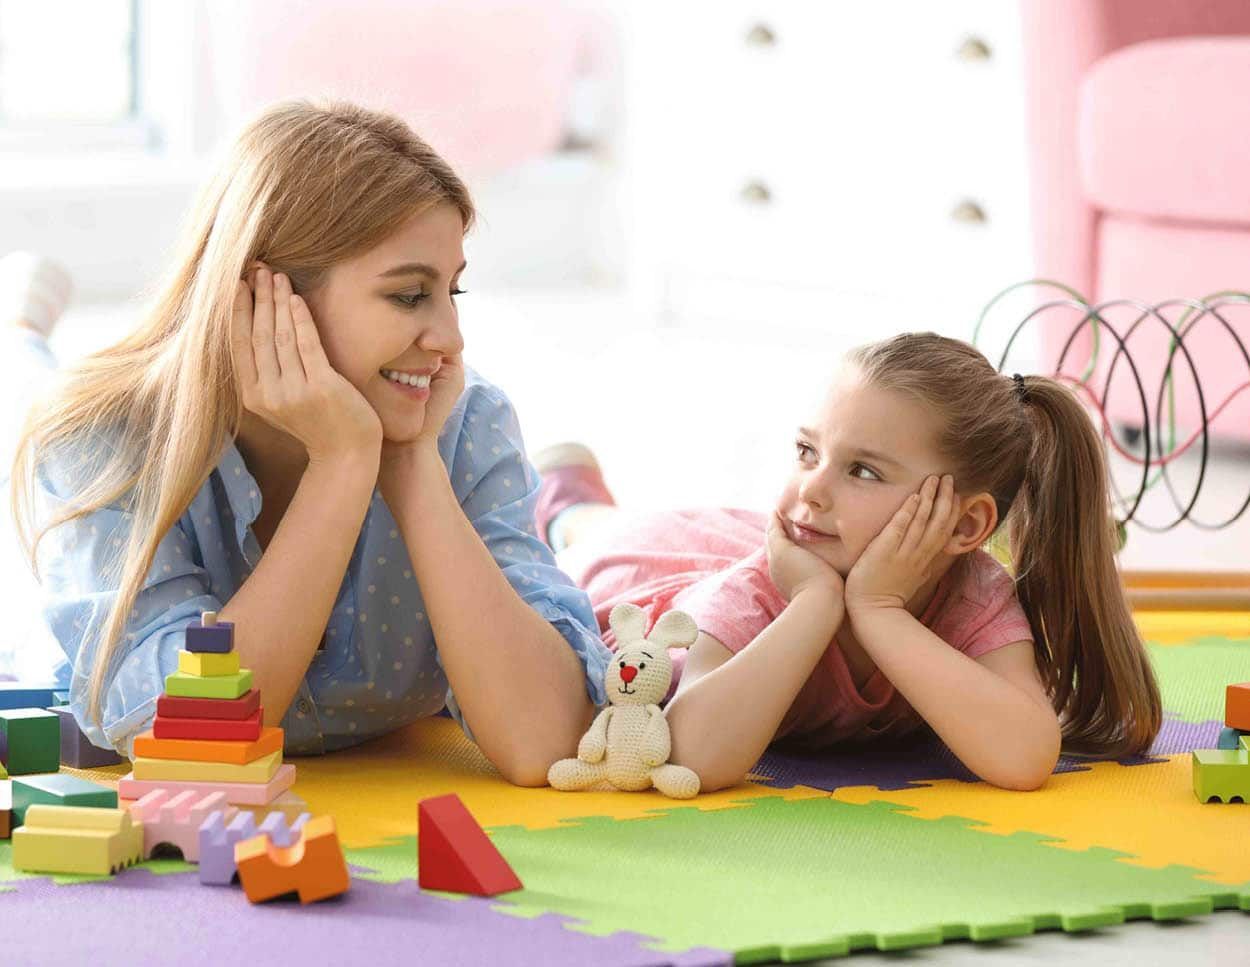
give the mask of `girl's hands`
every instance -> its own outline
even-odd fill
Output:
[[[918,493],[911,495],[857,560],[846,580],[846,605],[849,613],[874,608],[905,608],[909,600],[933,576],[938,555],[951,537],[959,517],[959,497],[954,493],[953,477],[946,475],[940,479],[935,476],[927,477]]]
[[[798,545],[788,535],[779,514],[775,509],[770,516],[766,532],[766,545],[770,575],[774,584],[787,600],[793,600],[802,589],[816,588],[842,603],[844,591],[842,578],[832,566],[812,552]]]
[[[307,450],[310,463],[322,461],[342,453],[379,452],[383,431],[378,415],[362,394],[329,364],[307,305],[299,295],[293,293],[288,279],[261,266],[254,274],[252,286],[241,280],[237,284],[232,316],[231,349],[244,407],[301,442]]]

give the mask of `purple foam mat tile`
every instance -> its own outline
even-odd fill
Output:
[[[849,786],[874,786],[884,791],[916,788],[937,780],[978,781],[977,777],[963,765],[934,733],[921,731],[900,739],[885,739],[857,746],[846,746],[817,751],[788,750],[778,747],[769,750],[752,771],[766,785],[781,788],[803,785],[830,791]],[[1191,723],[1166,717],[1150,750],[1146,755],[1122,757],[1112,760],[1124,765],[1143,765],[1161,761],[1158,757],[1215,747],[1222,723],[1217,721]],[[1084,771],[1098,759],[1062,756],[1054,773]]]
[[[156,875],[142,869],[131,869],[110,880],[61,887],[44,878],[18,881],[13,891],[0,893],[5,963],[78,964],[134,964],[167,962],[174,953],[180,964],[246,963],[251,967],[297,963],[355,962],[410,967],[414,960],[453,967],[503,963],[520,967],[580,967],[587,964],[627,967],[709,967],[733,964],[732,953],[701,948],[673,954],[646,949],[655,939],[626,934],[596,936],[569,929],[567,919],[551,914],[526,919],[494,910],[497,900],[478,898],[454,900],[421,891],[414,881],[388,885],[354,878],[348,894],[306,906],[291,898],[251,905],[240,888],[201,886],[195,873]]]
[[[885,791],[917,788],[938,780],[979,781],[933,732],[921,731],[900,739],[883,739],[860,745],[835,747],[817,751],[797,750],[774,747],[767,752],[751,771],[766,785],[779,788],[789,788],[801,785],[832,792],[838,788],[854,786],[873,786]],[[1062,757],[1054,772],[1086,771],[1088,766],[1076,759]]]

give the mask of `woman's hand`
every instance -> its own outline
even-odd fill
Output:
[[[938,556],[952,535],[959,516],[959,497],[954,493],[953,477],[946,475],[940,479],[935,476],[927,477],[918,493],[911,495],[864,551],[848,575],[846,583],[846,604],[848,612],[854,613],[873,608],[904,608],[916,592],[933,576]]]
[[[437,441],[446,421],[464,389],[465,375],[461,354],[442,358],[439,369],[431,378],[429,399],[425,403],[425,418],[416,440],[402,443],[384,440],[382,444],[378,484],[384,500],[397,517],[402,513],[403,503],[425,484],[420,475],[426,474],[426,481],[432,480],[431,474],[446,475],[446,468],[438,454]]]
[[[382,439],[382,424],[375,410],[360,392],[329,364],[307,304],[299,295],[293,293],[288,279],[261,266],[256,270],[251,287],[241,279],[237,284],[232,316],[231,349],[244,407],[304,444],[311,464],[345,453],[379,452]]]
[[[771,514],[766,533],[766,544],[770,576],[774,584],[787,600],[793,600],[802,589],[816,588],[842,603],[844,590],[842,578],[831,565],[812,552],[795,543],[788,535],[779,513],[775,509]]]
[[[443,357],[438,370],[431,378],[430,387],[431,394],[425,405],[425,416],[417,443],[430,446],[436,449],[438,437],[457,401],[464,391],[465,375],[462,354]]]

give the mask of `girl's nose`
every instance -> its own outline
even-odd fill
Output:
[[[452,356],[461,353],[464,348],[464,341],[460,331],[457,315],[454,309],[440,313],[438,318],[421,334],[417,341],[419,346],[427,351],[436,352],[444,356]]]
[[[627,684],[631,683],[637,675],[638,670],[635,666],[626,665],[621,670],[620,674],[623,681]]]

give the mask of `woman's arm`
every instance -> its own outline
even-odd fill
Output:
[[[551,762],[573,755],[594,714],[581,662],[557,629],[533,609],[514,590],[460,506],[437,450],[421,446],[410,453],[412,481],[395,513],[422,593],[443,666],[458,704],[482,750],[508,780],[519,785],[544,785]]]
[[[822,586],[799,589],[779,616],[735,656],[716,639],[702,632],[690,651],[677,693],[666,709],[672,740],[670,761],[689,767],[699,775],[702,792],[736,786],[759,759],[775,735],[781,721],[838,630],[844,611],[840,600]]]
[[[235,622],[235,646],[243,666],[253,671],[253,687],[261,690],[265,726],[280,723],[298,688],[322,638],[372,496],[378,468],[377,448],[358,456],[344,452],[335,458],[308,464],[291,502],[256,569],[220,611],[219,620]]]
[[[989,783],[1008,789],[1029,790],[1039,788],[1053,771],[1059,755],[1061,736],[1057,717],[1046,698],[1035,672],[1032,641],[1017,642],[985,655],[986,665],[948,645],[903,608],[882,608],[850,613],[855,636],[880,670],[970,770]],[[1005,674],[986,666],[990,663],[1015,670]],[[1028,685],[1029,668],[1035,685]]]

